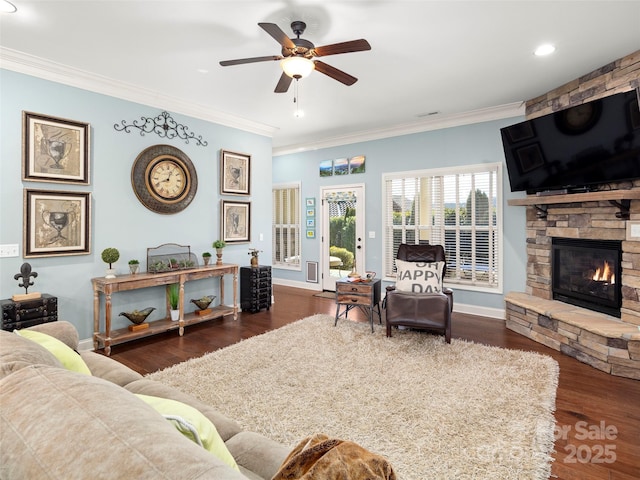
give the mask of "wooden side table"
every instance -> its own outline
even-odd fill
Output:
[[[380,324],[382,324],[380,307],[381,289],[381,279],[376,279],[369,281],[352,281],[346,277],[336,281],[336,313],[334,327],[342,314],[346,320],[349,311],[355,307],[359,307],[367,314],[370,321],[372,332],[374,331],[373,322],[374,309],[377,309]],[[341,314],[341,306],[344,306],[344,310]]]

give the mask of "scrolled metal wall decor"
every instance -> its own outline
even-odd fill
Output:
[[[207,146],[209,143],[203,140],[201,135],[196,136],[195,134],[189,131],[189,127],[178,123],[174,120],[168,112],[164,111],[159,115],[155,117],[141,117],[140,120],[134,120],[132,124],[128,124],[123,119],[120,124],[114,124],[115,130],[130,133],[132,127],[140,130],[140,135],[143,136],[147,133],[154,133],[163,138],[172,139],[176,137],[184,140],[188,145],[192,139],[200,146]]]

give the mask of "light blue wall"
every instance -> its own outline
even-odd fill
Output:
[[[342,146],[275,157],[273,161],[273,183],[301,181],[302,197],[319,197],[321,187],[352,183],[365,183],[366,208],[365,232],[375,231],[375,239],[366,238],[366,269],[382,272],[382,207],[383,203],[382,178],[383,173],[487,163],[504,162],[499,128],[524,120],[518,117],[449,128]],[[516,197],[510,193],[506,168],[503,168],[504,215],[504,291],[524,290],[526,277],[525,208],[507,206],[507,199]],[[318,168],[321,161],[359,155],[366,155],[366,173],[337,177],[319,177]],[[500,309],[504,308],[503,296],[457,289],[456,294],[456,303]],[[320,236],[315,239],[303,239],[302,261],[320,261]],[[290,282],[305,282],[305,272],[274,269],[274,278]],[[306,284],[311,288],[317,288],[316,284]]]
[[[271,259],[271,183],[260,179],[271,179],[272,171],[270,138],[170,112],[174,119],[208,142],[208,146],[204,147],[178,139],[169,140],[153,134],[124,133],[114,130],[114,124],[159,115],[162,110],[0,69],[0,200],[0,244],[20,244],[20,258],[0,258],[0,299],[25,292],[12,277],[27,260],[39,274],[31,290],[54,295],[59,299],[59,317],[75,324],[82,339],[90,338],[93,331],[93,298],[90,278],[104,276],[106,266],[99,256],[105,247],[117,247],[121,255],[115,266],[119,274],[128,273],[127,260],[135,258],[140,260],[145,271],[147,248],[169,243],[189,245],[198,258],[205,249],[214,253],[211,243],[220,236],[219,153],[221,148],[252,155],[252,243],[229,246],[224,250],[224,262],[249,265],[248,246],[254,246],[264,251],[264,259]],[[87,186],[37,182],[22,182],[21,175],[22,110],[91,123],[91,184]],[[91,254],[75,256],[22,258],[23,188],[92,192]],[[159,144],[170,144],[187,154],[198,172],[198,189],[195,198],[185,210],[175,215],[160,215],[145,208],[137,199],[131,187],[131,167],[138,154],[147,147]],[[116,315],[123,310],[153,306],[159,308],[149,319],[161,318],[164,313],[164,290],[160,287],[113,295],[114,328],[129,325],[129,321]],[[186,299],[217,292],[217,280],[203,280],[186,284]],[[227,282],[225,301],[231,303],[231,282]],[[257,241],[260,233],[264,233],[264,242]],[[248,200],[240,197],[224,197],[228,199]],[[196,308],[191,303],[187,312]]]

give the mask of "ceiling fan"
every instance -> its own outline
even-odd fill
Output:
[[[267,56],[221,61],[220,66],[227,66],[268,61],[281,61],[283,72],[275,88],[274,93],[283,93],[287,91],[293,79],[297,80],[310,74],[314,69],[348,86],[353,85],[358,78],[314,58],[337,54],[370,50],[371,46],[366,40],[362,39],[315,47],[313,43],[300,37],[306,28],[306,24],[302,21],[293,21],[290,26],[297,38],[289,38],[278,25],[271,23],[257,23],[282,46],[281,55]]]

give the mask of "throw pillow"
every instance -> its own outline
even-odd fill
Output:
[[[410,262],[396,259],[397,274],[396,279],[396,289],[399,291],[417,293],[438,293],[442,292],[442,285],[443,281],[442,274],[444,268],[445,262]]]
[[[144,401],[167,419],[186,437],[197,443],[231,467],[239,471],[236,461],[230,453],[221,437],[218,433],[213,423],[198,410],[184,403],[169,399],[140,394],[134,394],[139,398]]]
[[[66,369],[88,375],[92,375],[90,370],[80,355],[63,342],[54,337],[44,333],[32,330],[13,330],[16,334],[33,341],[46,349],[58,359]]]

